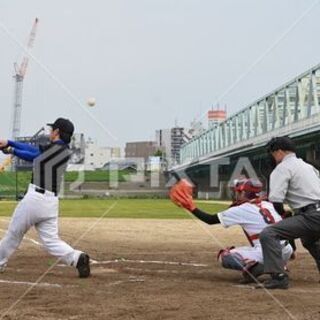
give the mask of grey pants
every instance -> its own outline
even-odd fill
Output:
[[[254,277],[255,278],[256,278],[263,274],[264,270],[264,265],[260,263],[256,263],[250,266],[236,253],[231,253],[231,254],[223,256],[222,257],[221,261],[224,268],[242,271],[243,273],[250,274],[250,278]]]
[[[259,236],[262,247],[264,260],[264,269],[265,273],[283,273],[284,272],[285,263],[282,258],[282,250],[280,240],[292,240],[300,237],[303,245],[310,253],[315,260],[318,268],[320,272],[320,212],[315,209],[310,209],[303,213],[300,211],[292,217],[283,220],[273,225],[271,225],[265,228]]]
[[[224,268],[242,271],[245,268],[246,264],[243,259],[239,254],[235,253],[230,253],[230,254],[222,256],[221,261]]]

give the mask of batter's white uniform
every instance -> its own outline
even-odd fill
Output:
[[[82,252],[74,249],[58,237],[58,225],[59,199],[53,192],[47,191],[43,194],[35,191],[36,186],[30,184],[28,191],[16,208],[6,234],[0,244],[0,269],[3,269],[12,253],[18,248],[26,232],[33,226],[35,226],[45,250],[52,255],[61,259],[61,261],[68,265],[76,267],[79,257]]]
[[[241,205],[232,207],[222,212],[218,213],[218,216],[221,223],[225,228],[235,225],[241,226],[252,246],[238,247],[230,250],[230,253],[238,253],[246,263],[255,262],[263,263],[263,255],[261,245],[259,239],[259,235],[263,229],[272,223],[282,220],[281,216],[276,211],[271,203],[266,201],[263,201],[257,204],[247,202]],[[284,241],[282,241],[283,248],[282,252],[284,261],[289,260],[293,252],[292,246]],[[267,214],[265,214],[261,211],[261,207],[267,209]]]
[[[60,118],[50,127],[57,129],[64,134],[64,140],[57,139],[52,136],[49,144],[37,146],[31,144],[12,141],[7,141],[7,146],[11,147],[13,154],[17,157],[26,161],[32,162],[33,167],[32,176],[32,181],[25,196],[17,206],[13,215],[7,231],[0,243],[0,271],[3,271],[6,264],[9,258],[19,246],[26,232],[33,226],[35,227],[45,250],[52,255],[59,258],[63,262],[78,269],[79,275],[82,278],[90,276],[89,256],[82,252],[74,249],[58,237],[58,224],[59,202],[58,196],[64,173],[71,155],[69,147],[69,143],[73,134],[74,128],[73,124],[67,119]]]

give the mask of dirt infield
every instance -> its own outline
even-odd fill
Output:
[[[278,303],[262,290],[255,290],[238,285],[239,273],[221,269],[214,258],[219,247],[197,222],[186,220],[151,220],[105,219],[78,243],[79,248],[87,250],[96,262],[92,266],[93,276],[89,279],[78,279],[75,271],[71,268],[58,265],[13,308],[5,315],[8,309],[39,277],[55,261],[41,250],[34,233],[30,232],[19,250],[10,261],[7,271],[0,275],[0,319],[154,319],[278,319],[320,319],[318,272],[308,254],[300,248],[298,259],[291,264],[291,290],[277,290],[272,292]],[[65,219],[61,220],[61,237],[72,244],[96,219]],[[246,242],[240,230],[224,230],[218,227],[205,227],[225,245],[242,244]],[[0,222],[1,236],[8,223],[8,219],[2,218]],[[288,309],[288,314],[279,304]]]

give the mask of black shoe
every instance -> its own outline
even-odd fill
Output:
[[[78,262],[76,268],[78,269],[79,277],[81,278],[85,278],[89,277],[91,272],[90,271],[90,258],[88,254],[83,253],[81,254],[80,254]]]
[[[289,278],[287,274],[283,273],[279,274],[272,275],[271,279],[270,279],[266,281],[262,284],[257,286],[256,288],[275,289],[288,289],[289,285]]]

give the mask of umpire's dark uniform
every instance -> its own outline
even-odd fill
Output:
[[[281,221],[271,226],[266,227],[260,235],[260,241],[262,245],[265,267],[265,273],[271,273],[272,279],[265,283],[264,287],[271,289],[280,288],[286,289],[288,286],[288,277],[285,272],[280,241],[284,239],[292,240],[300,237],[304,247],[308,250],[315,260],[320,272],[320,183],[319,172],[311,165],[296,157],[294,144],[289,138],[283,137],[273,138],[268,144],[268,150],[274,158],[278,164],[270,176],[270,187],[269,200],[274,203],[276,207],[286,202],[294,211],[294,216]]]

